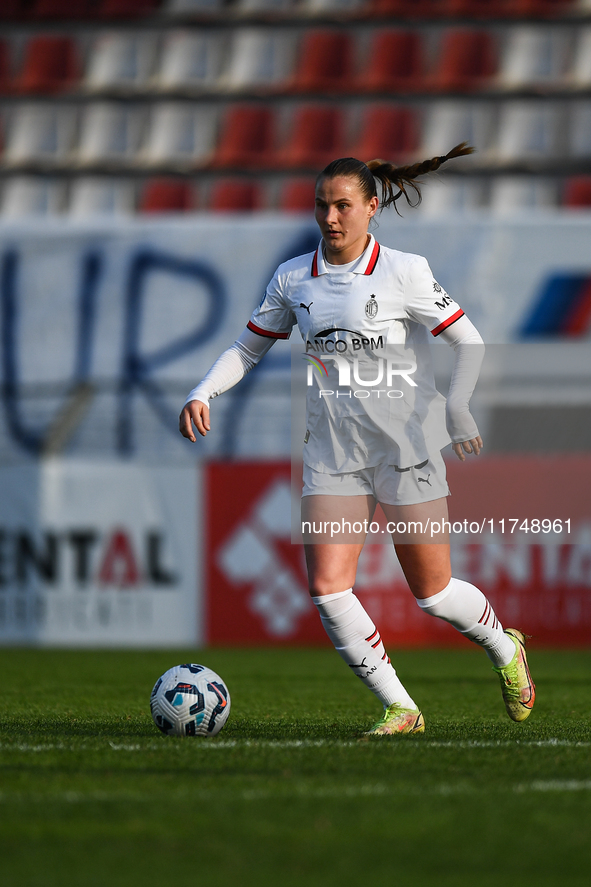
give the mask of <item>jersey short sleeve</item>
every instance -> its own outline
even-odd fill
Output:
[[[281,272],[281,266],[271,280],[259,305],[253,313],[247,327],[253,332],[265,337],[279,339],[288,339],[297,320],[285,297],[286,274]]]
[[[405,307],[408,317],[426,326],[435,337],[460,318],[464,313],[460,307],[435,280],[427,260],[419,256],[414,256],[409,263],[404,293],[405,299]]]

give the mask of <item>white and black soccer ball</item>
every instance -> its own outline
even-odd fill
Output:
[[[229,716],[231,703],[229,692],[223,680],[213,671],[205,666],[197,664],[185,664],[172,667],[161,676],[155,684],[150,697],[150,705],[153,721],[164,734],[182,736],[214,736],[223,728]]]

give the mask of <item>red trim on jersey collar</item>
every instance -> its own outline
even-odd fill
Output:
[[[366,269],[364,273],[366,275],[371,275],[375,268],[379,257],[380,249],[380,244],[376,241],[370,258]]]
[[[250,320],[247,324],[247,328],[253,332],[261,336],[276,339],[288,339],[291,334],[288,332],[283,333],[272,331],[266,330],[259,327]]]
[[[451,317],[441,323],[435,328],[431,332],[433,336],[436,336],[464,315],[463,309],[458,309]]]
[[[365,270],[362,274],[366,276],[372,274],[376,266],[380,252],[380,244],[376,241],[374,241],[374,245]],[[311,277],[319,277],[318,264],[318,255],[322,244],[319,244],[314,254],[311,270]]]

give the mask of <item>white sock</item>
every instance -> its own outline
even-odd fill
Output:
[[[400,681],[385,651],[380,635],[371,619],[351,589],[324,596],[311,597],[318,610],[322,623],[335,648],[350,668],[377,697],[385,707],[393,703],[399,703],[405,708],[418,709]]]
[[[475,586],[462,580],[452,578],[448,584],[441,592],[423,600],[417,599],[417,604],[426,612],[448,622],[464,635],[475,643],[483,647],[490,659],[496,667],[503,667],[509,663],[515,654],[515,643],[508,635],[504,634],[503,628],[490,603],[482,592]]]

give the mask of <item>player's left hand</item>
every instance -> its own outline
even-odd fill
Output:
[[[460,443],[453,443],[452,446],[453,451],[462,462],[466,459],[466,454],[472,454],[479,455],[483,447],[482,437],[478,436],[477,437],[468,441],[464,441]]]

